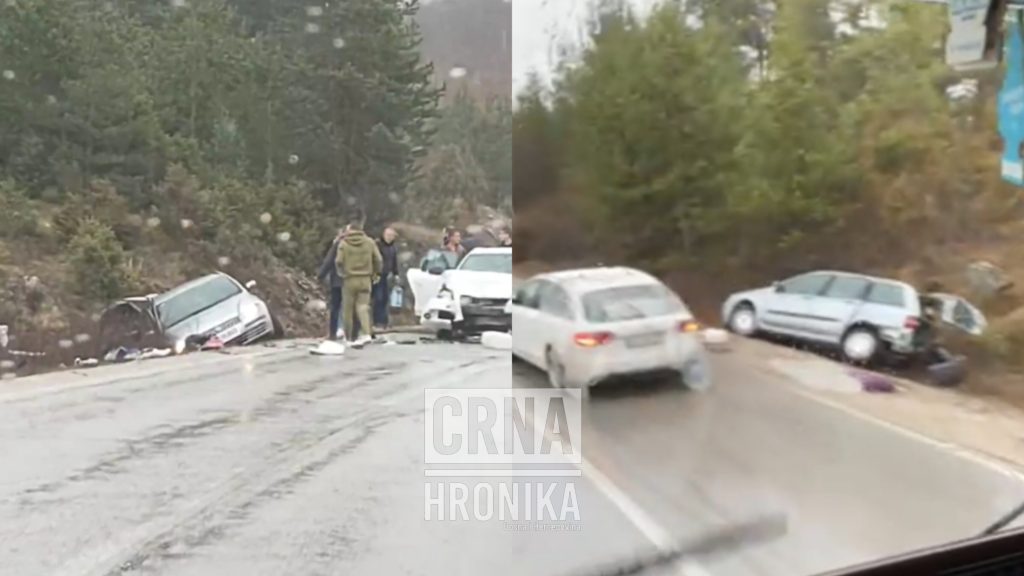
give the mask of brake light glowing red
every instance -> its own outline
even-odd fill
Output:
[[[598,332],[594,333],[578,333],[574,335],[574,340],[577,345],[582,347],[589,348],[598,347],[606,344],[613,339],[613,335],[608,332]]]
[[[920,320],[916,317],[907,317],[905,321],[904,326],[906,329],[915,330],[920,327]]]
[[[684,321],[679,324],[679,331],[685,333],[695,333],[701,331],[701,326],[699,322],[692,320],[687,320],[689,321]]]

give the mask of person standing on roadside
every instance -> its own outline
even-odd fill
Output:
[[[363,232],[361,223],[355,222],[349,225],[348,232],[341,241],[337,249],[336,266],[342,278],[343,286],[343,320],[346,334],[352,342],[362,343],[373,338],[373,326],[370,315],[370,302],[372,286],[381,276],[383,266],[381,254],[375,242]],[[367,333],[358,339],[353,338],[354,324],[357,320]]]
[[[382,272],[379,279],[373,286],[372,292],[373,314],[374,325],[378,328],[386,330],[389,326],[389,300],[391,287],[398,282],[398,262],[397,247],[395,243],[397,232],[391,227],[387,227],[378,241],[378,246],[382,259]]]
[[[318,278],[321,282],[328,280],[329,298],[329,340],[334,340],[338,338],[342,301],[342,289],[343,283],[336,264],[338,248],[347,231],[347,227],[339,230],[331,244],[319,269]]]

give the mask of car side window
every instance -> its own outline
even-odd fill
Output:
[[[569,320],[573,319],[572,307],[568,296],[564,289],[556,284],[548,283],[540,290],[539,297],[540,311],[553,316]]]
[[[807,295],[818,295],[833,276],[821,273],[810,273],[794,277],[785,281],[780,284],[781,292],[788,294]]]
[[[875,282],[871,287],[865,299],[869,303],[897,307],[905,307],[904,290],[901,286],[895,284],[882,282]]]
[[[848,300],[860,300],[864,298],[871,283],[868,279],[852,276],[836,276],[826,290],[824,295],[829,298]]]
[[[543,283],[538,281],[527,282],[515,291],[514,301],[516,305],[528,308],[537,309],[539,305],[539,290]]]

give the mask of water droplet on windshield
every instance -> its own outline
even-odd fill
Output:
[[[74,344],[72,340],[68,339],[62,339],[58,341],[58,346],[62,349],[70,349]]]
[[[298,164],[299,160],[299,156],[298,156],[294,154],[290,155],[288,160],[289,164],[294,165]]]
[[[16,76],[14,71],[9,69],[5,69],[2,73],[3,78],[6,80],[14,80]]]
[[[181,227],[184,229],[188,229],[192,227],[193,226],[193,222],[189,219],[182,219],[180,222]]]
[[[306,12],[309,17],[320,17],[323,13],[323,8],[319,6],[309,6],[306,8]]]
[[[358,201],[354,196],[347,196],[346,199],[346,203],[350,206],[354,206]]]
[[[81,344],[85,344],[91,340],[91,336],[86,333],[81,333],[76,335],[75,335],[74,339],[76,343]]]
[[[268,212],[264,212],[260,217],[260,221],[264,224],[268,224],[272,222],[273,218],[273,216]]]
[[[187,5],[187,0],[171,0],[171,5],[176,8],[180,8],[188,6]]]
[[[156,228],[160,226],[161,220],[157,217],[151,217],[146,220],[146,225],[151,228]]]
[[[333,46],[338,49],[344,48],[345,44],[346,44],[344,39],[339,37],[333,40]]]
[[[465,77],[467,73],[466,68],[458,66],[452,68],[449,72],[449,76],[456,79]]]
[[[282,232],[277,235],[277,239],[281,242],[288,242],[291,238],[291,236],[289,232],[285,231],[283,232]]]
[[[388,194],[390,201],[397,204],[401,203],[402,199],[401,195],[396,192],[392,192]]]
[[[51,105],[53,105],[57,104],[57,98],[53,95],[48,95],[46,98],[47,103]]]
[[[307,23],[305,27],[305,31],[310,34],[316,34],[320,32],[320,28],[319,24],[315,23]]]
[[[231,261],[229,257],[225,256],[220,256],[217,261],[219,266],[224,267],[230,265]]]

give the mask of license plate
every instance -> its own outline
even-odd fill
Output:
[[[218,339],[223,342],[227,342],[237,337],[241,334],[242,330],[242,324],[238,324],[223,331],[216,335]]]
[[[651,333],[628,337],[627,336],[626,341],[627,348],[635,348],[655,346],[661,344],[664,340],[664,335],[661,333]]]

